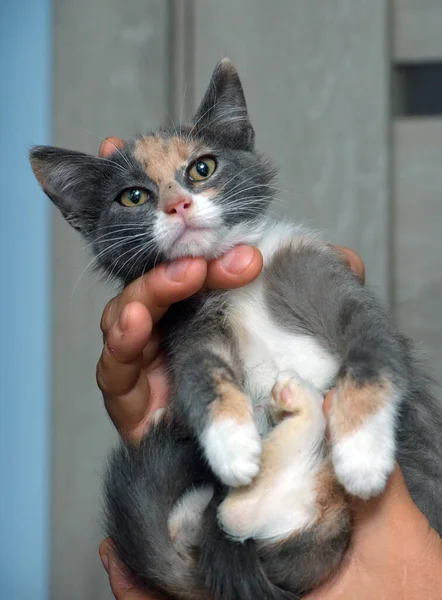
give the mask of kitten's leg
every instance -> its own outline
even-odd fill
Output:
[[[276,254],[266,273],[268,289],[268,305],[277,320],[280,313],[284,315],[284,326],[289,325],[292,330],[315,340],[336,359],[338,366],[337,389],[329,417],[332,447],[332,458],[338,479],[350,493],[366,498],[380,493],[394,467],[395,451],[395,432],[400,403],[410,387],[409,376],[411,359],[406,344],[395,328],[393,322],[381,305],[346,268],[339,257],[328,246],[307,238]]]
[[[174,360],[173,366],[176,382],[176,391],[174,399],[174,409],[178,415],[196,435],[200,442],[209,464],[214,472],[226,485],[233,486],[249,484],[259,471],[261,451],[261,440],[254,421],[250,399],[241,390],[239,373],[227,344],[220,340],[215,340],[202,342],[199,338],[195,343],[188,342],[189,353]]]
[[[322,410],[323,397],[312,385],[291,373],[281,373],[273,389],[271,402],[273,419],[278,424],[265,439],[260,472],[251,486],[239,488],[231,491],[219,508],[219,517],[222,527],[229,535],[242,540],[249,538],[262,539],[282,538],[313,523],[317,517],[316,488],[318,474],[321,470],[324,459],[324,445],[325,420]]]
[[[381,492],[386,484],[387,477],[393,471],[395,452],[395,420],[400,392],[388,376],[364,383],[359,383],[349,374],[338,380],[337,387],[329,417],[332,446],[332,457],[336,474],[340,481],[349,492],[362,498],[368,498]]]
[[[238,540],[253,538],[256,544],[261,566],[266,576],[274,584],[300,597],[319,585],[336,570],[348,546],[350,535],[350,526],[348,505],[343,490],[337,481],[330,460],[326,457],[324,443],[325,420],[322,411],[322,395],[307,382],[293,375],[282,374],[273,390],[273,409],[276,420],[280,422],[264,442],[261,472],[251,486],[232,490],[219,507],[218,518],[221,528],[230,536]]]

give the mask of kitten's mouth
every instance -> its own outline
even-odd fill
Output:
[[[175,240],[174,243],[185,241],[194,240],[200,239],[206,233],[212,230],[208,227],[196,226],[192,226],[186,225],[178,235]]]
[[[168,253],[170,259],[186,256],[202,256],[208,258],[213,258],[216,253],[216,249],[218,245],[218,238],[213,227],[186,224],[176,232],[170,242]]]

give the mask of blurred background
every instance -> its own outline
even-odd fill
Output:
[[[269,154],[279,166],[286,215],[324,230],[330,240],[355,248],[366,262],[369,284],[390,304],[403,330],[418,340],[436,379],[442,365],[442,35],[442,0],[157,0],[0,0],[0,133],[2,199],[0,217],[0,600],[103,600],[112,598],[97,552],[100,539],[100,490],[103,461],[116,438],[95,385],[95,365],[101,350],[100,315],[113,290],[102,286],[85,268],[90,258],[79,235],[65,224],[37,188],[27,162],[27,149],[33,144],[49,143],[96,153],[103,136],[129,136],[192,114],[204,90],[216,61],[226,54],[235,62],[242,78],[259,148]]]

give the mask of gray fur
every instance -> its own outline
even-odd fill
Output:
[[[339,562],[348,542],[348,522],[344,520],[319,548],[314,529],[277,546],[252,540],[241,543],[228,539],[217,524],[216,509],[227,492],[208,469],[197,440],[209,422],[209,408],[216,399],[215,370],[241,390],[246,378],[234,329],[229,323],[230,292],[217,292],[196,297],[174,306],[162,321],[164,351],[167,357],[173,393],[171,415],[147,434],[137,449],[126,443],[114,452],[107,471],[105,489],[108,534],[112,536],[116,551],[140,587],[152,593],[163,592],[179,599],[268,600],[292,600],[319,583]],[[293,333],[303,333],[313,338],[340,360],[337,378],[349,373],[358,384],[377,380],[386,373],[403,394],[397,426],[398,459],[413,498],[438,532],[442,534],[442,407],[431,395],[427,382],[413,356],[411,345],[397,330],[390,316],[366,288],[344,267],[332,249],[320,244],[309,244],[278,253],[262,273],[270,319]],[[44,190],[74,227],[91,242],[100,270],[126,285],[166,258],[153,243],[143,246],[139,238],[150,239],[160,190],[133,155],[134,141],[108,159],[100,159],[71,151],[45,147],[35,148],[31,153],[32,166]],[[273,169],[269,161],[254,150],[254,131],[248,119],[243,92],[235,69],[225,60],[216,67],[209,87],[192,123],[182,126],[182,135],[203,141],[222,166],[207,186],[220,190],[215,201],[224,206],[224,225],[231,227],[244,222],[250,231],[261,231],[272,192]],[[217,491],[203,517],[202,544],[185,554],[174,546],[166,526],[170,512],[185,492],[206,481],[213,482]],[[153,200],[134,211],[126,211],[117,201],[123,189],[140,186],[150,191]],[[182,187],[189,186],[182,169],[174,175]],[[234,209],[222,201],[235,191]],[[164,138],[176,136],[175,130],[160,132]],[[225,351],[222,358],[215,350],[221,346]]]

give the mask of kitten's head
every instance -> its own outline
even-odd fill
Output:
[[[60,210],[67,221],[91,242],[99,264],[106,272],[128,283],[159,262],[185,256],[216,257],[238,243],[254,243],[261,232],[267,207],[272,195],[273,168],[254,148],[254,133],[248,117],[243,91],[236,71],[230,61],[224,59],[217,66],[201,104],[191,123],[143,136],[131,141],[107,158],[99,158],[81,153],[52,147],[36,147],[31,152],[31,161],[34,172],[44,191]]]

